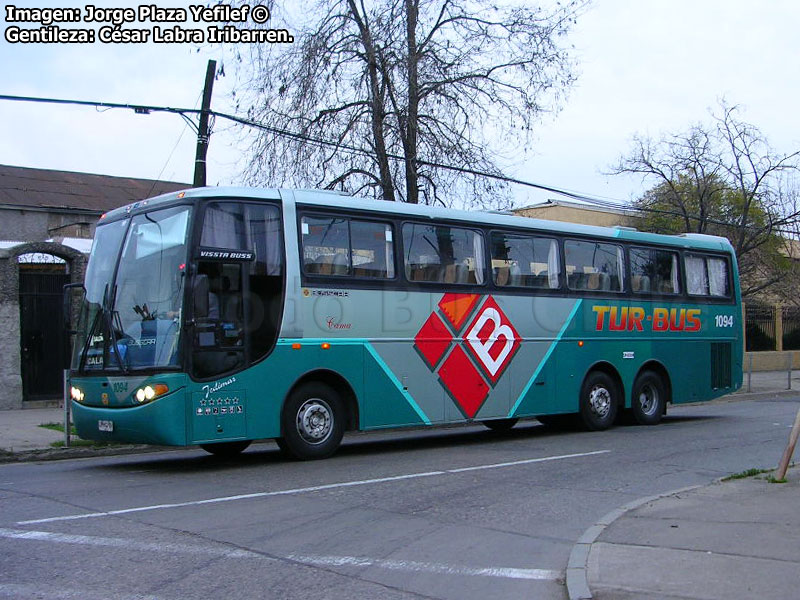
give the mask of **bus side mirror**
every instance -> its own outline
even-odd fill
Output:
[[[63,328],[67,335],[67,336],[74,335],[78,331],[70,328],[71,320],[71,314],[72,300],[73,296],[71,292],[72,289],[80,289],[85,295],[85,289],[82,282],[66,284],[63,287],[62,299],[63,303],[62,308]]]
[[[207,318],[209,310],[209,287],[208,276],[204,274],[199,274],[195,276],[193,287],[193,314],[194,318]]]

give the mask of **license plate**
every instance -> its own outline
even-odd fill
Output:
[[[98,430],[105,432],[113,432],[114,428],[113,421],[109,420],[98,420]]]

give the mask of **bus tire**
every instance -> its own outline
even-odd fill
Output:
[[[604,430],[612,426],[616,418],[619,405],[619,394],[614,380],[607,374],[601,371],[591,371],[586,377],[581,388],[579,403],[579,412],[582,424],[588,431],[599,431]]]
[[[483,420],[482,424],[490,430],[498,432],[506,432],[511,430],[519,420],[518,418],[503,418],[499,419]]]
[[[661,377],[653,371],[644,371],[638,375],[634,383],[633,388],[631,407],[631,414],[635,422],[641,425],[655,425],[659,423],[665,410],[666,392]]]
[[[282,443],[278,444],[293,457],[302,460],[310,460],[326,458],[334,453],[339,446],[344,433],[345,416],[340,397],[330,386],[319,382],[307,382],[296,388],[290,395],[285,404],[282,416]]]
[[[244,440],[246,441],[222,442],[218,443],[202,444],[199,446],[205,451],[215,456],[226,458],[231,458],[238,455],[246,449],[251,444],[251,440]]]

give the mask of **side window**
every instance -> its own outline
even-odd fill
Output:
[[[348,222],[343,218],[303,216],[301,220],[301,231],[303,250],[303,265],[305,273],[311,274],[341,276],[350,274],[350,236]]]
[[[686,254],[685,263],[688,294],[717,297],[729,297],[731,293],[731,287],[729,277],[728,261],[724,258],[691,254]]]
[[[612,244],[573,240],[567,240],[564,245],[565,249],[567,284],[570,289],[577,290],[619,292],[624,290],[623,282],[624,276],[624,261],[622,247]]]
[[[730,284],[728,276],[729,271],[727,265],[727,260],[720,258],[715,258],[709,257],[707,260],[707,266],[709,278],[709,290],[711,296],[726,297],[730,297]]]
[[[393,230],[391,224],[342,217],[306,216],[301,217],[301,232],[303,251],[303,267],[306,274],[314,275],[351,276],[362,278],[391,279],[395,277],[393,242]]]
[[[676,294],[680,292],[678,265],[678,257],[677,253],[669,251],[645,248],[631,248],[629,253],[631,266],[631,288],[633,292],[644,294]]]
[[[352,249],[353,275],[357,277],[391,279],[395,277],[392,228],[390,224],[355,220],[350,222]]]
[[[447,226],[408,223],[403,225],[404,264],[406,278],[413,282],[427,282],[473,284],[483,284],[485,280],[484,267],[483,239],[480,233],[472,230]]]
[[[523,287],[553,289],[559,288],[561,272],[557,241],[553,239],[496,232],[492,232],[490,240],[493,282],[499,287]]]

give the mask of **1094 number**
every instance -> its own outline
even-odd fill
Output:
[[[733,327],[734,323],[734,317],[731,315],[715,315],[715,321],[716,327],[720,328],[721,327]]]

